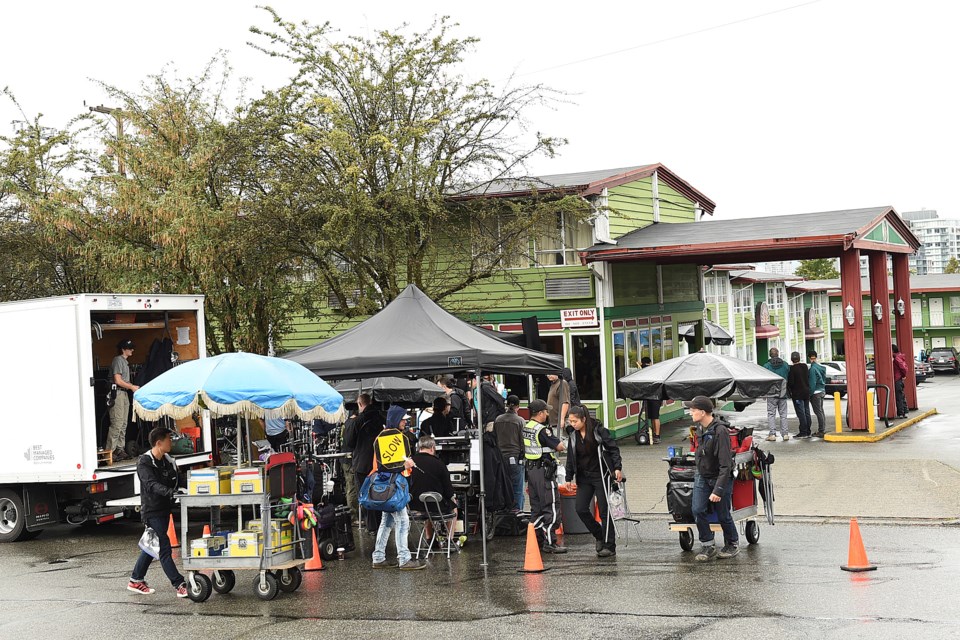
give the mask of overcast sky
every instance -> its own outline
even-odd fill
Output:
[[[481,38],[466,71],[502,83],[512,72],[521,83],[541,82],[570,94],[571,103],[535,115],[537,130],[570,139],[558,158],[538,161],[530,169],[538,175],[662,162],[717,203],[716,219],[892,205],[899,211],[936,208],[943,217],[960,217],[960,191],[954,186],[960,173],[960,112],[957,95],[959,3],[929,0],[747,0],[538,2],[330,1],[320,2],[279,1],[270,3],[287,20],[329,21],[344,34],[366,34],[405,23],[422,30],[437,15],[448,14],[460,24],[458,35]],[[251,77],[254,88],[280,86],[286,69],[247,46],[249,25],[269,26],[264,12],[246,0],[206,0],[154,2],[32,2],[4,3],[0,40],[0,84],[14,91],[29,116],[43,111],[48,125],[59,126],[89,105],[105,100],[94,79],[130,89],[169,62],[183,74],[196,74],[218,50],[225,49],[238,74]],[[0,125],[6,134],[17,115],[6,103],[0,105]]]

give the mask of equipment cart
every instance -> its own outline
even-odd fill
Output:
[[[757,544],[760,534],[758,519],[757,480],[752,471],[754,460],[754,453],[752,449],[735,454],[734,459],[736,473],[734,479],[732,502],[732,518],[749,544]],[[692,517],[692,494],[693,476],[691,467],[689,483],[682,480],[673,480],[676,467],[672,466],[668,491],[668,504],[675,521],[668,525],[670,531],[678,533],[680,546],[684,551],[691,551],[697,539],[697,529]],[[718,522],[711,522],[711,531],[720,532],[721,528]],[[666,459],[672,465],[678,464],[679,458]],[[687,509],[683,509],[684,493],[691,502],[686,503]],[[689,454],[682,460],[692,463],[693,454]]]
[[[261,600],[273,600],[279,591],[292,592],[298,589],[302,582],[301,566],[307,561],[295,551],[304,543],[298,526],[293,527],[293,539],[285,543],[274,539],[273,514],[269,494],[263,493],[248,494],[186,495],[180,497],[182,558],[184,568],[187,572],[186,578],[189,598],[198,603],[208,599],[213,591],[223,594],[230,592],[236,584],[235,570],[256,570],[258,574],[253,583],[254,592]],[[258,548],[255,555],[246,556],[216,555],[194,557],[188,537],[188,508],[236,506],[238,510],[238,530],[242,528],[243,508],[248,505],[260,507],[262,549]],[[293,503],[279,506],[291,509],[296,513],[297,503],[295,498]],[[213,580],[200,571],[213,571]]]

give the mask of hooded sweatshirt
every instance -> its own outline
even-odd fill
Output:
[[[775,373],[780,376],[785,380],[788,378],[790,370],[790,366],[783,360],[779,357],[772,357],[762,366],[765,368]],[[785,395],[781,397],[787,397]]]

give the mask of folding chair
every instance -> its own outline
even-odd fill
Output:
[[[444,514],[441,505],[442,496],[436,492],[424,492],[419,497],[420,502],[424,505],[425,511],[423,518],[424,522],[417,548],[416,556],[418,560],[422,551],[427,558],[432,554],[445,554],[448,560],[452,551],[459,553],[461,547],[453,542],[455,535],[451,529],[453,525],[453,512]],[[427,535],[427,522],[431,525],[432,533]]]

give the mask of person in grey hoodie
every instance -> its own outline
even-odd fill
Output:
[[[790,439],[787,423],[787,398],[784,390],[783,397],[774,398],[774,397],[767,398],[767,412],[769,432],[767,441],[777,441],[780,436],[784,442]],[[790,371],[789,365],[779,357],[779,349],[773,348],[769,350],[769,359],[763,366],[786,380]],[[777,418],[779,414],[779,437],[777,427]]]

